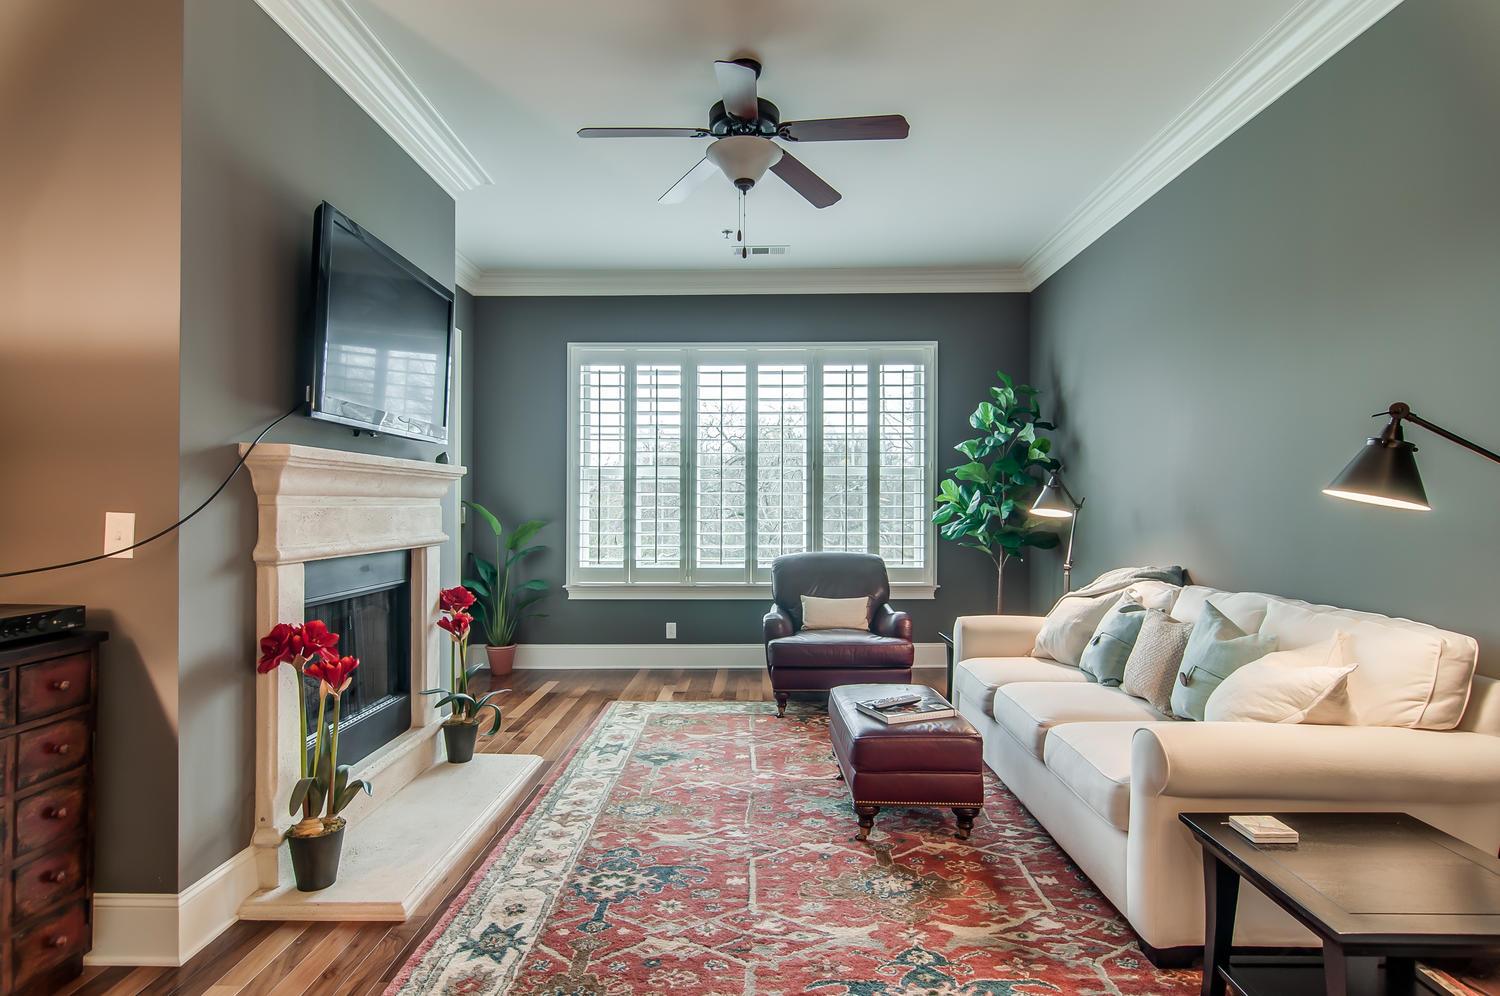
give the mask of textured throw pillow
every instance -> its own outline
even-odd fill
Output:
[[[1246,634],[1211,603],[1205,602],[1199,619],[1193,626],[1170,697],[1172,714],[1183,719],[1204,720],[1204,705],[1215,689],[1238,668],[1261,659],[1277,649],[1277,638],[1269,634]]]
[[[869,597],[843,598],[827,598],[802,595],[801,599],[803,620],[802,628],[807,630],[842,628],[869,629]]]
[[[1122,598],[1123,592],[1117,591],[1093,597],[1077,594],[1063,595],[1045,618],[1030,656],[1050,659],[1076,667],[1080,664],[1082,653],[1105,613]]]
[[[1145,607],[1129,598],[1127,593],[1127,598],[1108,611],[1081,655],[1080,668],[1089,680],[1107,686],[1119,686],[1122,682],[1126,663],[1146,617]]]
[[[1146,609],[1146,617],[1126,663],[1121,686],[1126,693],[1144,699],[1160,712],[1171,715],[1171,692],[1193,625],[1176,620],[1163,610]]]
[[[1272,653],[1253,663],[1257,670],[1251,673],[1250,677],[1269,686],[1257,693],[1262,696],[1293,696],[1286,701],[1294,701],[1299,689],[1320,687],[1318,683],[1334,672],[1353,671],[1352,642],[1348,634],[1338,631],[1328,639],[1316,644]],[[1317,725],[1356,725],[1345,679],[1334,682],[1321,697],[1305,708],[1294,708],[1268,700],[1256,704],[1250,691],[1232,689],[1234,700],[1221,701],[1215,711],[1232,711],[1246,716],[1242,721],[1295,722]],[[1314,675],[1304,676],[1302,681],[1283,675],[1282,670],[1319,670],[1322,676]],[[1298,718],[1274,719],[1252,719],[1262,711],[1277,715],[1294,715]],[[1205,718],[1211,717],[1205,707]]]
[[[1317,716],[1324,704],[1344,694],[1349,675],[1358,668],[1357,664],[1334,666],[1307,666],[1272,660],[1278,655],[1270,655],[1264,659],[1241,667],[1223,681],[1209,698],[1205,708],[1205,719],[1212,721],[1259,722],[1268,723],[1304,723]]]

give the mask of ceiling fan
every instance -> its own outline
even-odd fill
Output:
[[[770,170],[818,209],[837,204],[842,195],[772,139],[790,143],[861,140],[906,139],[910,126],[902,115],[883,115],[782,122],[776,105],[757,94],[757,82],[762,70],[761,63],[749,58],[714,62],[714,69],[723,98],[710,108],[707,127],[664,128],[642,127],[584,128],[577,131],[581,138],[630,138],[661,137],[714,139],[703,158],[659,198],[660,203],[681,203],[712,173],[721,172],[744,195]]]

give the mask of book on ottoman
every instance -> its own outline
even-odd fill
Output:
[[[949,718],[957,714],[950,702],[935,693],[927,695],[902,695],[860,700],[854,703],[857,709],[863,714],[887,724],[892,725]]]

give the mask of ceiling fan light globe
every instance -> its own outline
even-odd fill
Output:
[[[752,186],[760,180],[768,170],[782,158],[783,150],[769,139],[752,136],[732,136],[717,140],[707,149],[706,156],[730,181],[738,186],[744,181],[748,181]]]

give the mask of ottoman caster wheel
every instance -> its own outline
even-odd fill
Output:
[[[979,812],[978,808],[955,808],[954,811],[957,821],[956,837],[961,840],[969,840],[974,822]]]
[[[777,692],[775,696],[778,718],[784,718],[785,710],[789,700],[789,694]]]
[[[880,811],[878,806],[856,806],[856,813],[858,818],[859,828],[855,840],[860,841],[867,841],[873,827],[876,814]]]

